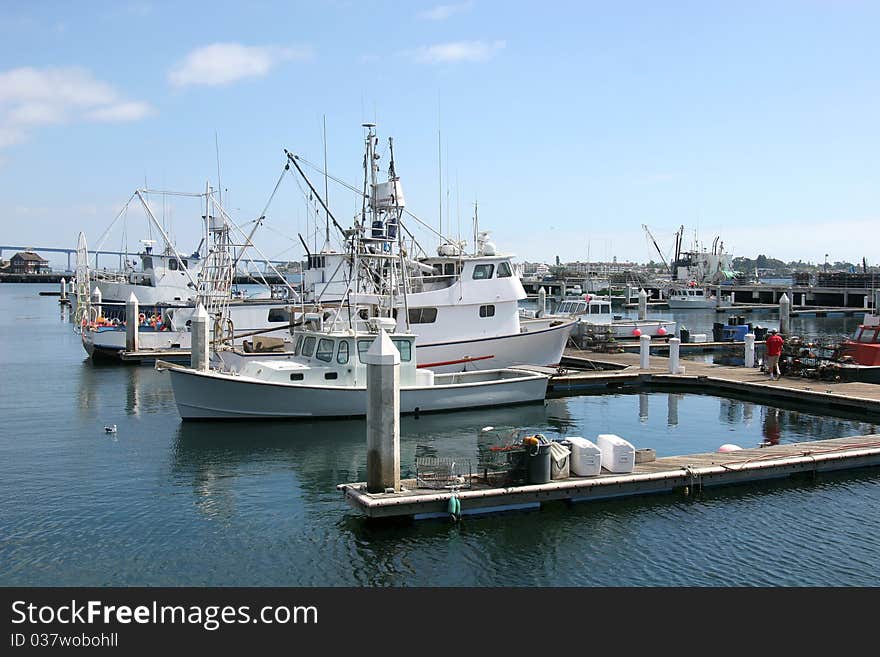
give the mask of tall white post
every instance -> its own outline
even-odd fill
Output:
[[[639,339],[640,341],[640,369],[646,370],[650,368],[650,349],[651,337],[648,335],[641,335]]]
[[[60,300],[64,302],[67,298],[67,283],[66,279],[62,277],[60,281]],[[866,297],[866,308],[867,306],[867,295]]]
[[[779,300],[780,316],[780,333],[785,336],[790,335],[790,310],[791,306],[789,298],[784,292]]]
[[[542,285],[539,289],[538,294],[537,310],[536,317],[544,317],[546,314],[546,290]]]
[[[730,294],[730,304],[732,307],[735,303],[735,291],[732,290]]]
[[[378,336],[364,356],[367,367],[367,491],[373,493],[381,493],[388,489],[400,491],[400,444],[399,425],[400,403],[400,354],[384,330],[380,329]]]
[[[745,344],[744,359],[744,366],[748,368],[753,368],[755,364],[755,335],[752,333],[747,333],[744,337]]]
[[[647,294],[645,290],[641,289],[639,293],[638,308],[638,318],[641,320],[645,320],[647,316]]]
[[[209,368],[209,317],[207,312],[203,305],[199,303],[191,320],[191,368],[200,371],[207,371]]]
[[[674,374],[679,374],[680,338],[669,338],[669,373]]]
[[[139,302],[133,291],[126,303],[126,350],[130,352],[136,352],[139,348]]]
[[[801,293],[801,301],[800,305],[803,307],[806,306],[806,295],[805,293]]]
[[[90,300],[92,307],[94,307],[96,311],[95,319],[102,316],[102,309],[101,305],[102,301],[102,294],[99,288],[96,286],[92,292]]]

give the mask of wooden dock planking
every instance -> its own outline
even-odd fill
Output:
[[[574,477],[542,484],[504,487],[489,487],[476,476],[471,479],[472,488],[455,491],[443,491],[415,488],[415,480],[402,481],[403,491],[395,493],[369,494],[362,483],[337,485],[351,506],[372,518],[409,516],[419,518],[444,517],[450,496],[459,498],[463,514],[479,514],[505,510],[539,507],[542,503],[561,500],[581,501],[672,492],[678,490],[738,484],[782,478],[803,473],[812,473],[880,466],[880,435],[871,435],[793,443],[721,453],[717,452],[665,457],[636,465],[632,473],[616,474],[605,471],[594,477]]]

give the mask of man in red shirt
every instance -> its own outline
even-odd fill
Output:
[[[767,366],[771,380],[778,380],[781,374],[779,367],[779,360],[782,350],[784,342],[783,338],[779,335],[776,329],[771,329],[765,343],[766,344]]]

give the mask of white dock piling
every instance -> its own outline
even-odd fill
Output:
[[[191,320],[191,368],[196,370],[207,371],[209,367],[209,344],[208,325],[209,317],[207,312],[203,305],[199,303]]]
[[[94,320],[102,316],[102,294],[99,288],[96,286],[92,292],[90,300],[92,306],[95,310],[95,315]]]
[[[790,300],[787,294],[783,293],[779,300],[780,316],[780,333],[785,336],[790,335],[790,313],[791,305]]]
[[[400,442],[399,427],[400,405],[400,354],[384,330],[380,329],[378,336],[364,356],[364,361],[367,365],[367,490],[372,493],[379,493],[391,489],[396,492],[400,491]]]
[[[735,291],[731,291],[730,294],[730,304],[732,307],[735,303]]]
[[[638,318],[641,320],[645,320],[647,317],[647,294],[644,289],[640,289],[639,295],[638,306]]]
[[[67,298],[67,283],[66,279],[62,277],[60,281],[60,301],[64,302]],[[867,306],[867,301],[866,304]]]
[[[744,337],[745,346],[744,347],[744,366],[748,368],[753,368],[755,364],[755,335],[752,333],[747,333]]]
[[[650,369],[650,349],[651,337],[648,335],[641,335],[639,339],[640,341],[640,369],[646,370]]]
[[[669,338],[669,357],[668,361],[669,369],[669,373],[674,374],[679,374],[680,339],[678,338]]]
[[[133,291],[126,303],[126,350],[130,352],[136,352],[139,348],[139,302]]]
[[[536,317],[544,317],[546,314],[546,291],[543,286],[539,288],[538,295],[537,310]]]

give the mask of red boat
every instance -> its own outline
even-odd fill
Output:
[[[840,348],[840,357],[850,361],[855,364],[867,366],[880,366],[880,316],[866,313],[864,323],[860,324],[853,339],[844,341]]]

